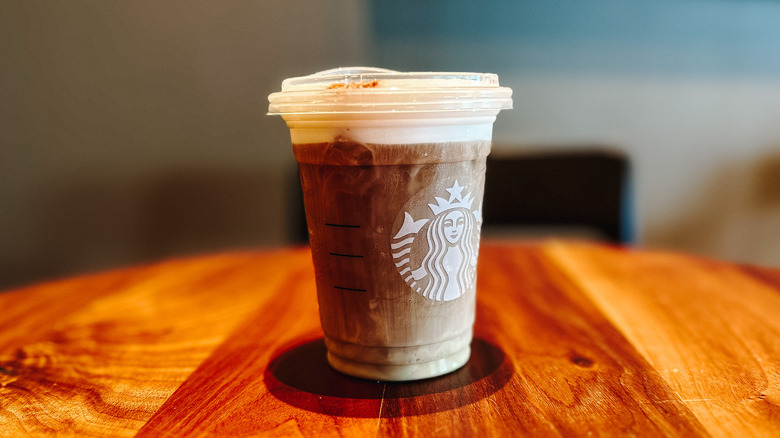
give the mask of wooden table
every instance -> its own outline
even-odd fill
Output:
[[[308,248],[226,254],[179,260],[43,284],[0,295],[0,436],[60,434],[78,436],[237,435],[241,436],[510,435],[556,436],[627,435],[662,436],[780,436],[780,270],[753,268],[677,254],[623,249],[593,244],[551,241],[529,244],[482,244],[478,277],[478,310],[472,359],[463,369],[444,377],[413,383],[382,383],[349,378],[330,369],[325,360]]]

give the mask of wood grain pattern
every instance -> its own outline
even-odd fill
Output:
[[[112,281],[102,276],[83,278],[67,284],[58,296],[50,292],[55,288],[50,285],[3,297],[10,308],[27,307],[25,299],[31,295],[48,300],[52,324],[39,322],[38,332],[44,328],[48,332],[35,341],[0,350],[0,430],[4,435],[13,436],[29,431],[77,436],[132,436],[192,372],[205,359],[264,297],[255,291],[264,287],[273,288],[286,276],[282,259],[252,255],[228,255],[207,259],[171,262],[141,270],[117,272],[115,276],[127,281]],[[75,311],[68,301],[82,290],[89,292],[91,285],[107,287]],[[59,320],[53,317],[58,307],[69,313]]]
[[[754,437],[780,433],[780,296],[777,290],[746,275],[744,271],[727,263],[697,259],[680,255],[644,253],[639,257],[632,257],[623,252],[601,248],[554,245],[547,250],[559,264],[671,386],[675,394],[685,403],[709,431],[730,430]]]
[[[225,254],[168,262],[34,286],[0,296],[0,436],[38,435],[81,436],[421,436],[594,436],[780,436],[780,270],[747,267],[671,253],[630,250],[593,244],[554,241],[530,244],[483,243],[480,256],[477,317],[472,358],[463,369],[441,378],[409,383],[384,383],[351,378],[333,371],[325,360],[309,249],[297,248],[263,252]]]

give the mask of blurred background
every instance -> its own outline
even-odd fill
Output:
[[[494,142],[510,148],[553,148],[601,144],[624,153],[631,160],[636,246],[671,249],[745,263],[780,266],[780,147],[780,2],[752,0],[536,0],[449,1],[383,0],[145,1],[122,2],[6,0],[0,3],[0,290],[53,278],[191,254],[288,245],[296,232],[289,217],[298,207],[290,194],[296,170],[285,125],[280,118],[266,116],[268,94],[279,89],[282,79],[339,66],[374,65],[399,70],[485,71],[498,73],[502,84],[514,89],[515,109],[500,113],[495,126]]]

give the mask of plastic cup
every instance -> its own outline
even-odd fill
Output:
[[[341,68],[283,81],[282,91],[269,95],[269,114],[282,116],[289,127],[294,154],[299,167],[316,280],[319,311],[330,363],[337,370],[353,376],[386,381],[416,380],[442,375],[462,367],[469,359],[475,313],[476,279],[486,156],[490,150],[493,123],[499,111],[512,107],[511,90],[498,85],[497,75],[472,73],[403,73],[373,68]]]

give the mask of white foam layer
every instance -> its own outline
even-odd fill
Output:
[[[476,117],[452,117],[412,119],[406,118],[397,118],[337,120],[311,120],[305,117],[285,118],[290,129],[291,141],[295,144],[303,144],[331,142],[337,139],[349,139],[360,143],[383,144],[411,144],[487,140],[492,139],[492,127],[496,117],[495,114]]]

